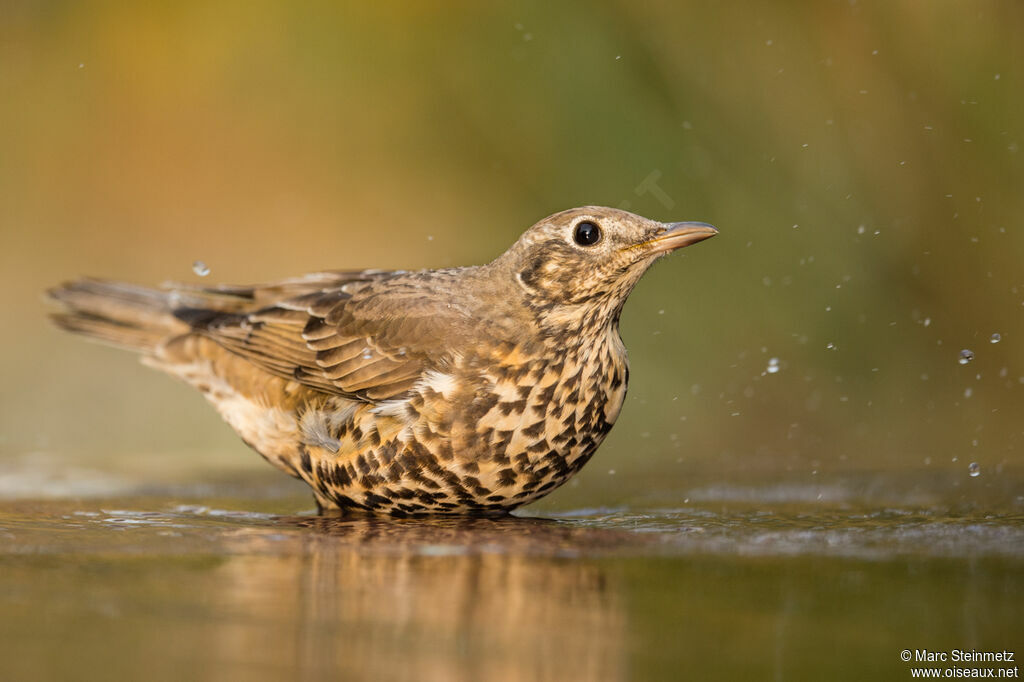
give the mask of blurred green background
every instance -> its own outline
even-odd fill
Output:
[[[193,391],[136,364],[123,352],[85,344],[48,326],[42,290],[81,273],[148,283],[198,280],[190,266],[199,258],[212,269],[205,282],[250,283],[326,268],[418,268],[480,263],[499,255],[528,225],[553,212],[585,203],[619,206],[659,220],[704,220],[720,227],[721,236],[658,264],[634,292],[621,322],[633,369],[627,407],[598,456],[553,503],[587,505],[685,488],[689,481],[778,480],[888,487],[906,496],[930,480],[927,494],[957,500],[968,493],[1018,506],[1024,447],[1024,176],[1020,146],[1024,135],[1024,6],[1016,2],[682,2],[400,3],[4,3],[0,27],[0,292],[6,324],[0,347],[0,493],[52,491],[62,474],[78,494],[93,471],[131,481],[198,480],[205,476],[274,475]],[[959,364],[961,349],[972,350],[974,362]]]

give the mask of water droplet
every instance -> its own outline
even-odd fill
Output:
[[[1001,340],[1001,334],[997,333],[993,333],[990,338],[990,343],[995,344],[1000,342]]]
[[[369,348],[365,348],[362,354],[362,358],[366,360],[370,360],[373,356],[372,352]]]
[[[199,276],[204,277],[210,274],[210,269],[202,260],[198,260],[193,263],[192,268],[194,273]]]
[[[969,475],[972,477],[978,477],[980,474],[980,465],[976,462],[971,462],[968,467]]]
[[[775,374],[780,370],[779,361],[778,357],[771,357],[769,361],[766,371],[769,374]]]
[[[829,342],[826,346],[827,349],[831,350],[835,350],[836,348],[835,344],[831,342]]]
[[[969,387],[965,389],[964,394],[964,398],[968,398],[972,397],[973,393],[973,389]]]
[[[968,349],[964,349],[960,351],[958,359],[958,364],[965,365],[969,363],[975,358],[974,352]]]

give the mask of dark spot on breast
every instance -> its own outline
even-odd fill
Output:
[[[517,401],[515,402],[499,402],[497,406],[498,409],[503,416],[507,416],[513,413],[516,409],[516,405],[520,402],[522,402],[525,408],[525,401]]]
[[[419,490],[414,490],[414,498],[426,505],[432,505],[438,499],[439,493],[431,493],[421,489]]]
[[[340,487],[348,486],[351,482],[351,479],[344,466],[339,465],[334,468],[333,475],[333,480],[334,484]]]
[[[440,439],[437,445],[437,454],[440,459],[446,461],[451,461],[455,459],[455,454],[449,439]]]
[[[333,500],[338,507],[343,509],[348,508],[366,508],[362,504],[347,496],[336,491],[323,491],[326,497]]]
[[[542,438],[534,444],[527,447],[527,452],[540,452],[545,450],[549,448],[549,444],[546,440]]]
[[[546,421],[542,419],[522,430],[522,434],[530,438],[537,438],[544,430],[546,425]]]
[[[391,501],[387,498],[381,496],[374,493],[366,493],[364,496],[364,504],[368,507],[372,509],[391,505]]]
[[[541,404],[545,404],[551,401],[558,384],[556,383],[545,388],[538,392],[536,400]]]
[[[399,499],[408,500],[414,498],[415,494],[413,490],[406,488],[402,487],[397,489],[393,493],[393,497]],[[405,511],[409,511],[408,509]]]
[[[554,467],[560,476],[564,476],[569,475],[570,471],[564,457],[559,453],[553,450],[544,456],[544,461],[548,462],[550,466]]]
[[[478,393],[476,397],[464,411],[464,418],[470,422],[478,422],[499,402],[499,396],[495,393],[488,392],[486,393]]]
[[[369,489],[376,488],[387,483],[383,477],[376,474],[367,474],[367,475],[359,479],[359,485],[364,488]]]

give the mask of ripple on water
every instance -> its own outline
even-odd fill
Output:
[[[869,511],[824,511],[817,509],[777,512],[755,510],[730,512],[703,508],[681,508],[574,517],[573,522],[595,527],[622,529],[661,535],[662,549],[669,552],[771,556],[828,556],[879,560],[906,556],[949,557],[1001,556],[1024,558],[1024,517],[1017,515],[975,515],[959,516],[919,510],[886,509]]]
[[[288,516],[195,504],[163,504],[150,499],[151,508],[82,508],[81,503],[36,502],[20,508],[8,504],[0,508],[0,530],[7,542],[0,544],[0,554],[33,553],[121,552],[238,554],[307,552],[311,547],[336,553],[394,553],[427,556],[456,556],[466,554],[538,554],[570,557],[716,555],[774,557],[820,556],[880,560],[903,557],[962,557],[995,556],[1024,558],[1024,516],[1017,514],[958,514],[936,508],[855,507],[847,503],[824,505],[804,501],[760,499],[753,503],[701,501],[695,492],[694,503],[686,506],[590,508],[531,515],[528,509],[508,518],[388,519],[304,515]]]

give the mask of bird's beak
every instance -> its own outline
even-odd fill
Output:
[[[709,224],[700,222],[677,222],[664,224],[665,230],[644,244],[649,253],[654,254],[666,253],[705,240],[718,234],[718,230]]]

